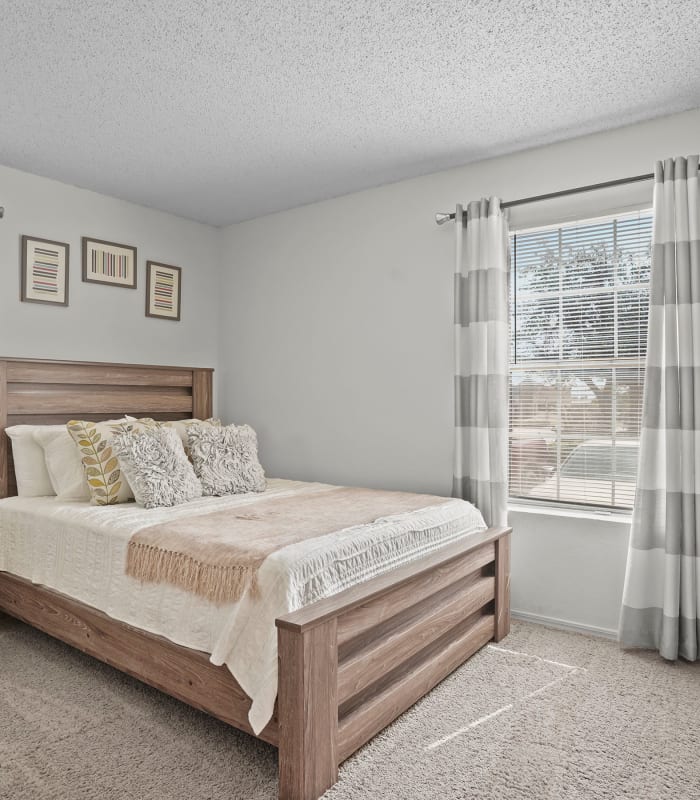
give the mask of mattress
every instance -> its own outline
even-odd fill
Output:
[[[130,625],[164,637],[177,644],[209,653],[211,662],[227,666],[252,701],[249,717],[254,732],[260,732],[272,716],[277,690],[277,641],[274,620],[279,616],[385,572],[486,527],[480,513],[466,501],[451,499],[426,509],[399,514],[288,546],[267,557],[258,573],[258,591],[254,597],[248,594],[235,603],[215,605],[203,598],[170,585],[141,583],[125,574],[126,549],[132,535],[143,528],[195,514],[252,506],[263,499],[308,493],[328,488],[323,484],[271,479],[264,493],[198,499],[177,507],[146,510],[132,503],[98,508],[85,502],[63,502],[51,497],[11,498],[0,500],[0,569],[68,595]]]

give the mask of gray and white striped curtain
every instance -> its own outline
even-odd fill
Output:
[[[623,646],[657,649],[664,658],[697,660],[700,635],[700,380],[700,196],[697,155],[658,162],[655,169],[653,253],[650,286],[650,311],[638,482],[620,624],[620,640]]]
[[[508,224],[497,197],[469,203],[465,211],[459,204],[456,209],[455,340],[455,450],[453,494],[471,502],[481,511],[488,526],[506,525],[507,507],[508,418]]]

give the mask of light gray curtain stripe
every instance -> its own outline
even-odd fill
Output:
[[[673,651],[693,650],[694,644],[700,637],[700,620],[696,617],[689,618],[682,616],[666,617],[660,607],[640,609],[629,609],[624,617],[620,633],[621,639],[634,638],[636,647]]]
[[[475,322],[508,321],[508,307],[503,305],[501,301],[504,294],[507,298],[507,284],[508,276],[501,269],[488,268],[471,271],[468,275],[456,274],[456,281],[460,282],[459,292],[460,302],[457,312],[456,322],[465,327]]]
[[[660,263],[672,263],[673,254],[680,267],[678,276],[679,286],[679,291],[677,299],[677,306],[689,303],[700,303],[700,277],[690,269],[690,265],[700,263],[700,239],[692,241],[655,243],[653,247],[653,259]],[[664,281],[650,282],[650,302],[655,305],[663,305],[663,298],[668,286]],[[668,277],[673,281],[673,276]]]
[[[658,394],[648,399],[647,415],[644,420],[645,427],[649,429],[662,430],[678,430],[693,433],[700,428],[700,387],[700,366],[672,366],[658,367],[647,364],[645,378],[648,386],[666,386],[670,394]],[[700,324],[700,309],[693,313]],[[674,403],[669,408],[669,401]]]
[[[507,404],[488,402],[489,398],[508,397],[508,376],[496,375],[477,375],[458,375],[455,379],[457,383],[455,390],[455,410],[456,414],[455,423],[456,427],[498,428],[507,430],[508,424],[508,409]]]
[[[634,547],[638,550],[647,550],[661,548],[669,555],[700,555],[695,550],[695,530],[689,526],[683,526],[683,521],[697,516],[700,511],[700,497],[696,494],[669,491],[667,488],[656,490],[638,490],[636,498],[633,520],[635,529]]]
[[[623,646],[656,648],[665,659],[698,659],[700,594],[700,367],[700,188],[698,172],[699,157],[669,159],[655,165],[654,204],[654,235],[650,289],[649,342],[645,382],[640,449],[640,469],[620,622],[620,640]]]
[[[503,326],[488,323],[508,323],[508,226],[498,198],[470,202],[466,210],[457,205],[455,221],[456,237],[456,262],[454,286],[455,356],[455,453],[453,494],[477,505],[488,525],[505,525],[507,515],[508,345]],[[478,438],[480,446],[476,449],[473,442]]]

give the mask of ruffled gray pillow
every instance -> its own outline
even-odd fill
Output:
[[[175,429],[159,427],[141,431],[118,433],[112,437],[111,444],[120,466],[133,491],[136,502],[146,508],[177,505],[202,496],[202,487],[186,455],[180,437]]]
[[[257,437],[255,432],[249,425],[219,427],[207,426],[194,423],[187,428],[189,451],[196,475],[201,482],[203,494],[218,496],[250,492],[263,492],[267,486],[263,469],[258,460]]]

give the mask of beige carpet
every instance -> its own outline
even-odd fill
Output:
[[[356,798],[448,800],[493,799],[562,800],[626,798],[632,800],[700,800],[700,665],[668,664],[652,654],[623,654],[612,642],[519,623],[504,642],[484,649],[401,719],[343,766],[340,781],[326,796],[327,800]],[[276,798],[276,751],[127,677],[27,627],[0,615],[0,799],[11,800],[271,800]]]

